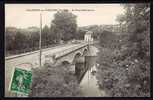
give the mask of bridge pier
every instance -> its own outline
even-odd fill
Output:
[[[75,63],[84,63],[85,62],[85,58],[86,57],[82,56],[80,57],[77,59],[76,59]]]
[[[75,48],[67,49],[64,51],[57,53],[55,54],[57,55],[51,54],[53,55],[46,55],[45,58],[45,60],[46,58],[45,63],[47,63],[52,66],[62,65],[64,67],[68,66],[68,70],[78,76],[79,81],[80,79],[84,73],[85,73],[88,68],[88,64],[86,62],[86,56],[91,56],[92,50],[91,52],[89,44],[86,44]]]

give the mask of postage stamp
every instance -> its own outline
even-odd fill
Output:
[[[17,93],[20,93],[28,95],[30,91],[30,84],[32,80],[32,71],[19,68],[15,68],[13,75],[12,82],[11,83],[10,90]]]

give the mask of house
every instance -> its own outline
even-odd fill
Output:
[[[85,35],[84,36],[84,41],[88,41],[86,42],[90,41],[93,41],[93,37],[92,36],[93,32],[91,31],[87,31]]]

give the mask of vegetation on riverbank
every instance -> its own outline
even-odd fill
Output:
[[[55,67],[49,65],[45,65],[45,66],[41,68],[37,68],[33,70],[33,79],[31,89],[30,97],[58,97],[77,96],[81,96],[80,89],[79,90],[79,85],[76,78],[73,73],[70,72],[68,68],[68,66],[64,66],[60,65]]]
[[[149,24],[150,19],[148,10],[149,6],[148,4],[135,4],[131,5],[126,5],[124,6],[127,11],[127,15],[125,19],[126,23],[128,27],[127,28],[128,32],[126,34],[120,35],[116,35],[110,32],[104,31],[101,35],[100,41],[100,46],[99,61],[96,61],[101,65],[98,67],[97,78],[99,81],[99,87],[103,90],[110,96],[122,96],[131,97],[140,96],[144,97],[146,96],[150,96],[150,36],[149,38],[150,32],[150,22]],[[130,14],[132,16],[127,16]]]
[[[120,45],[120,48],[122,49],[116,48],[114,48],[112,49],[108,47],[99,47],[100,51],[98,60],[97,62],[101,65],[98,67],[97,78],[99,81],[99,85],[102,90],[106,91],[106,95],[107,94],[110,96],[149,96],[150,94],[150,62],[145,59],[141,59],[137,57],[135,58],[131,57],[134,55],[127,55],[131,52],[132,52],[129,47],[126,47],[127,43],[126,36],[120,40],[125,43],[121,43],[123,44],[113,42],[114,46],[116,44]],[[117,47],[116,45],[115,47]]]

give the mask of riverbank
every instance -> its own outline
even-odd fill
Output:
[[[33,79],[31,89],[30,97],[64,97],[77,96],[81,96],[80,92],[79,91],[79,85],[75,76],[68,70],[68,66],[61,66],[63,65],[58,66],[54,67],[56,66],[45,65],[45,66],[41,68],[37,68],[33,70]]]
[[[143,97],[147,96],[147,98],[150,94],[149,78],[150,77],[148,71],[149,73],[149,62],[147,63],[146,64],[145,59],[139,59],[135,57],[131,57],[134,56],[129,54],[133,51],[129,51],[134,47],[131,47],[128,45],[129,41],[128,36],[124,35],[122,36],[120,36],[109,39],[102,38],[104,42],[101,42],[101,44],[97,45],[97,48],[101,51],[98,53],[98,57],[97,62],[99,65],[97,68],[97,76],[98,84],[101,90],[106,92],[106,94],[110,97]]]

